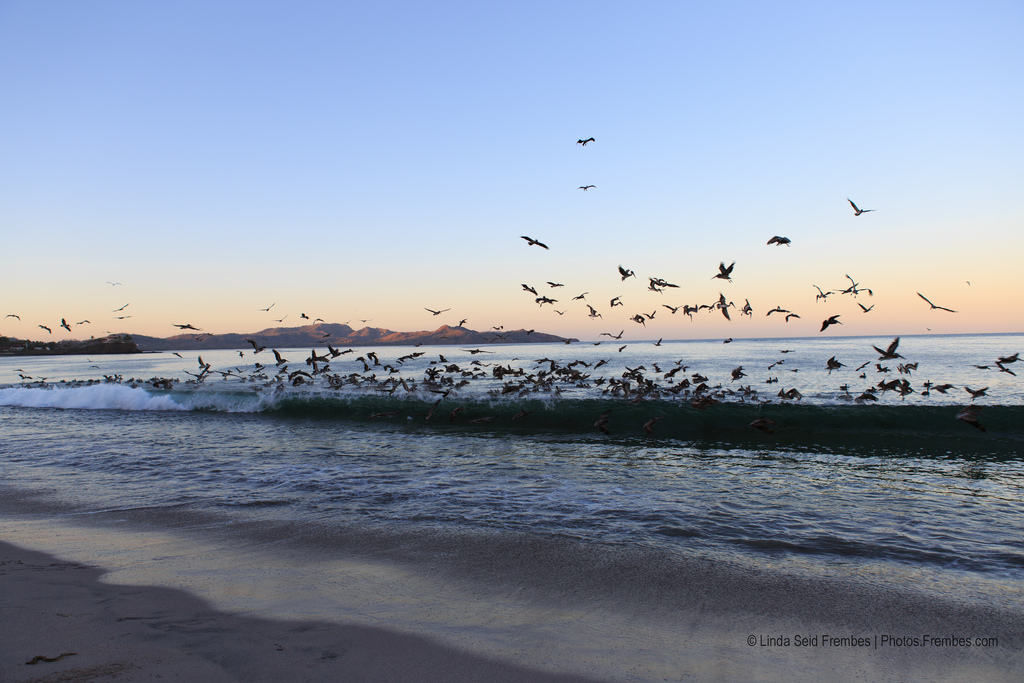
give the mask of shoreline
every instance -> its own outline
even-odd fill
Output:
[[[371,532],[332,533],[286,524],[230,523],[168,511],[118,511],[85,519],[44,514],[17,514],[18,495],[0,503],[0,539],[18,547],[0,546],[15,559],[58,566],[52,571],[10,572],[10,560],[0,566],[0,582],[20,581],[18,590],[3,590],[5,612],[20,610],[18,618],[4,620],[14,637],[35,633],[17,653],[4,649],[0,679],[25,680],[42,673],[23,664],[34,656],[87,649],[37,637],[61,624],[74,609],[59,606],[76,590],[77,610],[90,625],[76,631],[109,634],[107,641],[90,641],[98,662],[78,656],[47,665],[53,672],[130,662],[116,680],[133,680],[157,660],[194,680],[284,680],[302,670],[305,680],[338,680],[425,680],[422,667],[435,662],[440,680],[823,680],[912,678],[935,680],[1017,680],[1024,665],[1021,637],[1024,615],[974,604],[855,585],[825,576],[809,579],[766,571],[758,573],[703,563],[638,568],[636,560],[621,553],[595,551],[561,540],[504,533],[448,543],[444,537],[375,539]],[[924,633],[998,639],[991,647],[917,646],[860,647],[821,644],[821,636],[844,638],[917,637]],[[380,647],[372,661],[352,660],[345,651],[325,664],[318,657],[353,639]],[[192,631],[192,625],[206,623],[217,632],[217,653]],[[293,652],[290,673],[269,674],[282,654],[271,642]],[[155,655],[150,649],[156,636],[170,651]],[[71,560],[68,564],[32,555],[40,551]],[[307,648],[300,634],[313,632],[321,639]],[[817,637],[818,645],[795,645],[795,637]],[[109,571],[74,569],[83,562]],[[131,630],[116,620],[130,615]]]
[[[0,606],[3,616],[0,626],[0,679],[7,681],[52,680],[100,680],[141,681],[158,677],[200,683],[207,681],[366,680],[411,681],[537,681],[541,683],[588,683],[596,680],[579,676],[551,674],[462,652],[424,638],[373,627],[309,621],[278,621],[222,612],[187,592],[164,587],[109,584],[102,580],[106,571],[0,541]]]

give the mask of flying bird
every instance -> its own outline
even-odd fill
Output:
[[[825,331],[830,325],[837,324],[843,324],[836,319],[841,316],[837,314],[838,315],[834,315],[823,321],[820,331]]]
[[[12,317],[18,319],[16,320],[21,321],[21,319],[19,315],[13,314],[9,314],[5,316],[5,319],[8,318]]]
[[[125,305],[117,309],[115,309],[111,312],[119,312],[123,310],[128,306],[131,304],[125,304]]]
[[[890,360],[904,357],[897,353],[895,353],[900,341],[900,337],[896,337],[884,351],[876,346],[872,346],[873,349],[880,354],[879,360]]]
[[[265,308],[259,309],[260,311],[267,312],[275,305],[276,305],[276,301],[275,303],[272,303],[269,307]]]
[[[596,142],[595,138],[591,137],[587,139],[579,139],[576,144],[577,144],[581,145],[585,147],[589,142]]]
[[[586,191],[591,188],[595,188],[596,186],[591,184],[591,185],[580,186],[578,189],[580,189]]]
[[[767,245],[775,244],[780,246],[785,245],[790,246],[791,242],[790,238],[781,236],[773,236],[769,241],[768,239]]]
[[[735,260],[730,266],[726,267],[724,263],[725,262],[721,262],[719,268],[719,273],[715,275],[712,279],[723,279],[727,280],[731,282],[731,273],[735,265]]]
[[[874,211],[873,209],[861,210],[857,206],[853,201],[848,198],[848,201],[854,210],[855,212],[855,216],[859,216],[863,213]]]
[[[981,406],[973,405],[968,405],[961,410],[956,416],[956,418],[982,431],[986,431],[984,426],[981,425],[978,419],[978,411],[982,410]]]
[[[44,329],[49,333],[52,334],[52,330],[48,327],[40,324],[41,325],[38,325],[39,328]]]
[[[621,266],[618,266],[618,270],[620,274],[623,281],[630,277],[635,277],[634,271],[625,268]]]
[[[528,242],[528,246],[538,246],[548,250],[549,248],[547,245],[539,241],[528,236],[525,235],[520,237]]]
[[[427,308],[424,309],[430,312],[435,316],[439,315],[444,312],[451,310],[450,308],[439,310],[435,310]]]
[[[71,328],[69,324],[67,323],[66,319],[62,318],[60,326],[70,332]]]
[[[190,324],[171,324],[180,329],[184,330],[188,330],[201,331],[200,328],[196,328]]]
[[[952,313],[956,313],[957,311],[933,304],[930,300],[925,297],[919,292],[917,292],[918,296],[928,303],[932,309],[929,310],[942,310],[947,311]]]

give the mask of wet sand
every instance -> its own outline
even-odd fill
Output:
[[[659,564],[655,557],[638,563],[632,553],[596,552],[564,541],[516,535],[491,535],[447,545],[445,540],[313,534],[283,525],[204,525],[202,520],[147,529],[131,512],[118,512],[88,520],[9,513],[0,518],[0,583],[0,681],[139,680],[239,681],[324,680],[370,681],[985,680],[1021,680],[1023,614],[980,605],[841,583],[699,565]],[[877,644],[876,637],[921,637],[925,635],[999,639],[993,646]],[[26,663],[39,654],[50,658],[75,651],[57,662]],[[850,637],[867,639],[867,644],[848,644]],[[153,512],[166,522],[174,515]],[[797,644],[797,635],[816,641]]]

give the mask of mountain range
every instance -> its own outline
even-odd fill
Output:
[[[479,332],[462,327],[444,325],[433,331],[399,332],[382,328],[368,327],[356,330],[345,324],[331,323],[320,323],[298,327],[269,328],[253,333],[208,334],[201,331],[162,338],[135,334],[131,335],[141,351],[153,351],[205,349],[242,349],[251,347],[250,339],[267,348],[292,348],[319,345],[336,347],[349,346],[443,344],[448,345],[477,345],[493,343],[520,343],[565,342],[565,337],[525,330]],[[573,337],[570,341],[579,341]]]

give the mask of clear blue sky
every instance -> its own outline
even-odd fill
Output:
[[[124,330],[167,337],[185,321],[217,333],[300,323],[299,314],[408,331],[465,319],[470,328],[523,327],[590,338],[604,331],[668,338],[816,334],[823,318],[840,312],[848,334],[1024,330],[1022,294],[1024,151],[1024,4],[1019,2],[797,3],[524,3],[0,2],[0,226],[4,247],[0,302],[4,335],[48,338],[36,325],[91,319],[72,336]],[[705,313],[690,321],[665,310],[644,330],[626,318],[668,305],[711,303],[721,292],[741,306],[749,298],[756,316],[731,323]],[[876,293],[815,303],[813,286],[847,287],[846,273]],[[564,316],[537,305],[520,284],[548,289]],[[779,304],[803,316],[788,325],[763,313]],[[737,263],[732,284],[711,279],[722,261]],[[648,275],[681,285],[663,294],[646,291]],[[582,291],[604,317],[593,321],[581,301],[568,301]],[[959,314],[928,310],[918,291]],[[619,281],[619,263],[636,271],[639,280]],[[550,252],[526,245],[520,234],[544,240]],[[789,236],[792,247],[768,247],[772,235]],[[846,197],[875,212],[854,217]],[[127,303],[132,319],[114,320],[113,309]],[[434,318],[423,307],[453,309]],[[627,306],[607,307],[620,294]],[[877,307],[863,315],[856,302]]]

